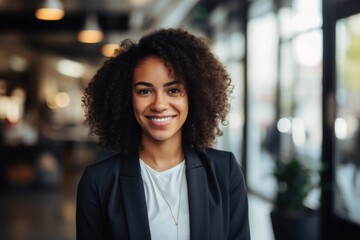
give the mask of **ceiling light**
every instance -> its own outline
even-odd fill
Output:
[[[41,20],[45,20],[50,21],[59,20],[63,18],[65,13],[64,11],[64,7],[61,1],[62,0],[45,0],[42,6],[37,10],[35,14],[36,18],[40,19]]]
[[[135,7],[143,7],[147,5],[152,1],[150,0],[129,0],[130,4]]]
[[[106,44],[102,46],[104,47],[101,48],[101,52],[103,56],[108,57],[113,57],[115,54],[115,50],[118,49],[119,49],[119,44],[109,43]]]
[[[137,38],[133,35],[129,36],[129,33],[120,34],[118,33],[108,33],[106,36],[106,40],[101,48],[101,52],[102,56],[107,57],[111,57],[115,56],[115,51],[117,50],[119,51],[121,47],[121,45],[120,43],[126,38],[130,38],[135,39]]]
[[[79,41],[85,43],[97,43],[103,40],[103,34],[99,25],[98,22],[96,14],[92,13],[86,17],[85,25],[83,29],[79,32],[77,36]]]

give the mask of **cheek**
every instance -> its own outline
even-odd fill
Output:
[[[138,122],[139,120],[139,116],[141,112],[141,102],[136,99],[137,98],[132,98],[133,111],[136,119],[137,119]]]
[[[133,108],[135,112],[137,112],[142,108],[142,104],[143,104],[141,100],[139,100],[139,98],[133,96],[132,99]]]
[[[141,125],[141,119],[140,121],[141,113],[141,109],[139,109],[137,105],[133,104],[133,113],[135,118],[137,122],[137,123]]]
[[[179,102],[179,109],[181,109],[181,110],[184,114],[186,118],[188,114],[188,100],[186,97],[184,100],[183,98],[181,102]]]

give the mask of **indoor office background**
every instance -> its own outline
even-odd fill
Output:
[[[181,27],[207,38],[215,55],[223,62],[230,74],[234,86],[228,125],[223,127],[224,135],[218,139],[215,147],[233,151],[243,168],[249,192],[249,215],[252,240],[276,240],[270,214],[276,205],[275,198],[277,192],[285,187],[282,183],[278,184],[273,174],[277,158],[285,162],[295,157],[310,168],[315,186],[304,201],[305,207],[317,213],[316,236],[312,239],[360,239],[360,1],[356,0],[126,0],[0,0],[0,239],[12,240],[29,239],[40,240],[45,239],[58,240],[75,239],[75,203],[77,183],[85,166],[103,159],[111,154],[98,148],[96,138],[88,136],[88,130],[81,124],[84,118],[81,103],[81,98],[84,88],[105,59],[113,54],[113,50],[122,39],[129,38],[136,40],[144,33],[160,27]],[[63,10],[46,16],[36,11],[45,4]],[[82,30],[97,30],[91,39]]]

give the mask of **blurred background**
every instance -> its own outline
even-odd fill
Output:
[[[215,147],[233,152],[243,167],[249,192],[251,234],[253,240],[294,239],[360,239],[360,0],[110,0],[0,0],[0,239],[60,239],[75,239],[75,213],[77,184],[85,166],[103,159],[112,154],[97,147],[96,138],[88,136],[88,129],[82,125],[84,118],[81,102],[83,91],[96,71],[113,52],[120,42],[126,38],[137,40],[145,33],[161,27],[182,27],[197,35],[206,37],[214,53],[225,65],[235,86],[232,98],[228,126],[223,127],[224,135],[218,139]],[[292,238],[279,235],[271,213],[279,207],[279,199],[300,200],[301,206],[316,213],[315,230],[301,230],[305,233],[315,232],[314,237]],[[286,164],[295,160],[313,173],[308,180],[304,170],[285,172]],[[295,226],[306,225],[297,221]]]

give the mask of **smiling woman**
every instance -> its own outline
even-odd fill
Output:
[[[181,144],[181,130],[188,114],[188,100],[183,82],[174,80],[174,76],[170,74],[163,60],[157,57],[149,57],[134,69],[133,84],[133,91],[132,98],[135,116],[137,121],[143,130],[142,141],[142,145],[147,146],[153,142],[156,144],[168,142],[167,148],[175,148]],[[156,169],[155,165],[151,166]],[[141,150],[140,155],[143,155]]]
[[[232,90],[231,82],[224,67],[210,51],[205,39],[197,37],[182,29],[160,29],[143,37],[137,44],[129,40],[124,40],[115,55],[107,60],[95,75],[85,90],[83,100],[86,116],[86,123],[90,128],[92,133],[98,135],[101,146],[119,152],[111,157],[86,168],[78,187],[77,204],[77,239],[217,239],[250,239],[248,216],[247,190],[241,167],[231,152],[221,151],[211,148],[217,136],[222,134],[218,124],[225,123],[229,108],[228,97]]]

